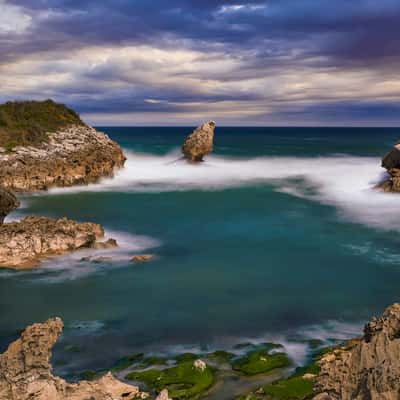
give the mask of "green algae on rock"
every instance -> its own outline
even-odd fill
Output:
[[[172,399],[190,399],[197,398],[211,387],[214,382],[214,373],[213,369],[206,365],[204,369],[197,368],[192,361],[185,361],[173,367],[162,369],[158,369],[154,368],[143,371],[129,373],[126,377],[126,379],[144,383],[150,388],[159,393],[164,389],[168,389],[169,395]]]
[[[233,370],[240,372],[246,375],[255,375],[268,372],[278,368],[283,368],[291,365],[291,363],[286,353],[275,351],[271,351],[282,348],[282,346],[270,343],[266,343],[244,355],[232,361],[232,366]]]

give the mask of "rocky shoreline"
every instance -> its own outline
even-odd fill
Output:
[[[116,170],[122,168],[126,159],[121,148],[105,134],[85,125],[72,125],[48,134],[48,141],[35,146],[16,146],[11,153],[0,147],[0,187],[19,192],[31,192],[48,189],[52,187],[66,187],[74,185],[82,185],[97,182],[100,178],[113,176]]]
[[[333,348],[318,347],[310,363],[297,369],[286,378],[280,370],[290,365],[290,360],[281,352],[282,346],[270,343],[254,345],[246,344],[250,351],[239,356],[229,352],[220,350],[205,354],[184,353],[171,360],[164,358],[139,354],[120,359],[111,371],[86,372],[87,380],[71,383],[53,375],[50,360],[52,348],[62,332],[63,324],[60,318],[53,318],[43,323],[36,323],[26,328],[19,339],[9,345],[8,349],[0,357],[0,400],[88,400],[127,400],[151,398],[151,394],[139,388],[147,387],[158,400],[178,399],[191,399],[203,397],[219,384],[219,377],[230,371],[239,380],[249,376],[263,375],[271,378],[271,383],[239,396],[237,400],[382,400],[398,400],[400,395],[400,304],[394,304],[386,309],[381,317],[372,319],[365,327],[363,337],[354,339]],[[140,387],[121,382],[113,376],[112,372],[122,375],[126,371],[126,379],[141,383]]]

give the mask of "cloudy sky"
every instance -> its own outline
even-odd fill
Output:
[[[215,119],[219,125],[382,125],[396,126],[400,124],[400,0],[255,0],[249,1],[201,0],[0,0],[0,100],[53,98],[74,108],[90,123],[100,125],[194,125],[205,119]]]

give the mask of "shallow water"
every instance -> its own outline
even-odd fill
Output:
[[[373,192],[371,188],[381,177],[380,158],[397,138],[396,129],[302,129],[218,128],[216,134],[216,152],[200,165],[189,165],[180,159],[179,146],[189,128],[103,128],[108,133],[122,144],[128,156],[126,167],[114,179],[86,187],[51,190],[47,193],[23,197],[23,207],[9,218],[17,218],[30,213],[93,221],[105,226],[108,236],[115,237],[121,245],[118,250],[108,251],[115,261],[111,264],[81,263],[80,259],[92,251],[81,252],[47,262],[42,269],[30,272],[0,271],[0,351],[27,324],[58,315],[66,322],[65,332],[55,351],[56,372],[68,376],[86,368],[107,369],[120,356],[140,351],[177,353],[182,350],[228,348],[245,340],[283,342],[296,363],[302,364],[308,356],[304,338],[345,338],[360,334],[362,323],[398,299],[400,276],[400,200],[398,196]],[[157,254],[156,261],[135,266],[128,261],[131,255],[144,252]],[[73,344],[78,351],[68,351]]]

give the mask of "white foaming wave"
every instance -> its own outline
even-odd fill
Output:
[[[128,158],[124,169],[120,170],[113,179],[104,179],[100,183],[69,188],[57,188],[49,190],[49,194],[55,193],[60,194],[65,193],[89,191],[156,192],[194,190],[217,190],[255,184],[268,183],[274,185],[276,190],[290,195],[309,199],[337,207],[343,217],[378,228],[398,231],[400,224],[400,202],[396,194],[382,193],[372,188],[382,180],[382,169],[378,158],[339,155],[309,158],[285,157],[263,157],[248,159],[232,158],[217,156],[209,156],[205,163],[191,164],[180,158],[178,150],[163,156],[139,153],[126,152]],[[308,185],[313,187],[315,194],[305,192],[297,183],[290,180],[302,180]]]

